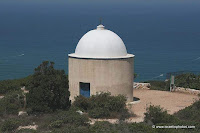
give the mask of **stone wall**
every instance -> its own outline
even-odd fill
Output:
[[[190,94],[199,95],[200,94],[200,90],[198,90],[187,88],[180,87],[176,87],[175,90],[177,92],[189,93]]]
[[[150,83],[144,83],[134,82],[133,84],[133,88],[136,89],[150,89],[150,85],[151,87]]]

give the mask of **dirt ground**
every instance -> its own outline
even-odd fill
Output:
[[[163,108],[167,110],[169,114],[172,114],[190,105],[197,99],[198,99],[198,96],[190,94],[175,92],[171,92],[154,90],[136,89],[138,90],[134,90],[133,95],[138,98],[140,99],[140,101],[132,105],[131,106],[130,108],[132,112],[138,116],[134,118],[132,118],[128,121],[136,122],[140,122],[143,121],[144,117],[144,113],[146,112],[146,108],[150,105],[159,105]]]

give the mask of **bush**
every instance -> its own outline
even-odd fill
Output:
[[[49,127],[52,128],[60,128],[62,126],[63,122],[63,120],[55,120],[57,121],[52,121],[54,122],[50,123]]]
[[[155,106],[151,105],[147,108],[147,112],[145,114],[144,122],[149,123],[147,124],[152,124],[154,125],[160,123],[170,123],[177,122],[178,120],[177,118],[169,114],[166,113],[168,112],[159,106]]]
[[[90,127],[90,132],[93,133],[114,133],[118,131],[115,129],[115,125],[112,124],[106,121],[98,121],[100,122],[95,122],[95,124]]]
[[[146,81],[146,83],[150,83],[151,87],[150,85],[150,89],[155,90],[168,91],[169,91],[170,87],[170,81],[163,81],[149,80],[151,81]]]
[[[87,98],[84,97],[80,95],[81,96],[76,97],[74,102],[73,105],[73,106],[77,107],[81,110],[88,112],[88,115],[93,118],[110,118],[108,117],[120,118],[122,113],[123,115],[123,117],[128,117],[129,112],[128,111],[126,108],[126,97],[122,95],[115,96],[111,96],[111,94],[109,93],[100,93],[96,95],[92,95],[91,97]],[[128,115],[125,115],[126,114]]]
[[[20,121],[15,119],[10,119],[6,120],[6,121],[2,123],[1,130],[3,132],[10,132],[15,130],[19,127],[20,123]]]
[[[38,131],[31,129],[21,129],[16,132],[17,133],[40,133]]]
[[[0,94],[5,94],[12,91],[16,91],[20,90],[22,86],[24,86],[28,85],[31,79],[32,79],[32,75],[28,76],[24,78],[18,79],[8,80],[4,80],[0,81]]]
[[[197,89],[200,90],[200,75],[196,75],[191,73],[185,73],[187,74],[182,74],[175,76],[175,82],[176,86],[187,88]]]
[[[110,113],[109,110],[105,108],[105,109],[99,107],[95,107],[97,108],[94,108],[88,111],[89,116],[93,118],[100,118],[109,117],[111,115],[111,111]]]
[[[125,127],[128,126],[129,132],[132,133],[132,132],[139,133],[148,133],[146,132],[151,133],[156,133],[156,130],[152,128],[152,127],[147,125],[144,123],[132,123],[130,124],[124,124]]]
[[[119,121],[120,120],[126,120],[124,119],[128,118],[132,116],[135,116],[135,114],[131,114],[129,113],[127,108],[123,109],[120,111]],[[127,112],[128,112],[128,113],[127,114]]]
[[[63,111],[57,112],[59,113],[55,116],[54,117],[52,121],[54,122],[50,124],[52,124],[56,125],[56,124],[58,125],[67,124],[78,126],[87,126],[89,121],[89,119],[86,115],[82,114],[84,115],[80,115],[77,111],[76,113],[76,109],[74,108],[72,108],[68,111]]]
[[[24,98],[21,91],[13,91],[15,92],[10,92],[5,95],[5,97],[0,100],[0,115],[3,116],[1,115],[12,114],[16,115],[18,114],[18,110],[23,107],[24,102],[23,98]]]
[[[88,127],[84,126],[77,126],[79,127],[72,125],[66,125],[64,128],[56,129],[53,130],[52,133],[90,133]]]
[[[106,105],[109,111],[114,112],[122,112],[120,111],[126,108],[126,99],[123,95],[119,95],[117,96],[108,96],[107,100],[108,100]]]
[[[93,133],[148,133],[146,132],[151,133],[156,133],[155,129],[154,129],[150,126],[149,126],[144,123],[124,123],[124,122],[117,124],[112,124],[106,121],[103,121],[99,122],[95,122],[95,124],[90,126],[90,132]]]
[[[90,99],[85,97],[81,95],[77,96],[79,97],[75,97],[75,101],[73,103],[74,106],[77,107],[83,111],[87,111],[90,107]]]
[[[200,75],[196,75],[191,73],[184,73],[186,74],[182,74],[175,76],[175,85],[178,87],[190,88],[200,90]],[[170,87],[170,81],[160,81],[153,80],[149,81],[145,81],[147,82],[151,84],[151,85],[150,89],[155,90],[161,90],[168,91]]]
[[[197,101],[192,105],[181,110],[176,113],[175,112],[175,117],[176,115],[179,119],[189,121],[200,122],[200,100]]]
[[[193,105],[197,110],[200,110],[200,99],[196,101]]]

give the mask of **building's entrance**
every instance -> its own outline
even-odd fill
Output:
[[[85,83],[81,82],[79,83],[80,87],[80,95],[83,95],[85,97],[90,97],[90,83]]]

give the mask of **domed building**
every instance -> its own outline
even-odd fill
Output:
[[[122,40],[118,35],[111,31],[106,29],[103,25],[99,25],[97,28],[88,32],[82,37],[78,43],[74,53],[68,55],[69,75],[69,84],[70,98],[73,102],[75,96],[82,95],[88,97],[96,94],[99,92],[109,92],[113,95],[121,94],[126,96],[128,102],[133,101],[133,75],[134,55],[128,54],[125,46]]]

